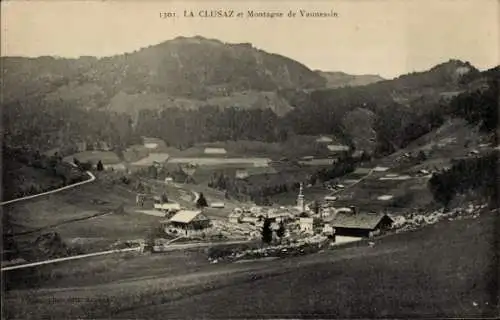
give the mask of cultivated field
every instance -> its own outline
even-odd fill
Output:
[[[269,165],[270,159],[268,158],[257,158],[253,157],[243,158],[220,158],[211,157],[213,158],[197,157],[178,157],[176,158],[172,158],[168,160],[168,163],[173,164],[190,164],[202,166],[206,165],[211,166],[219,165],[223,167],[229,165],[249,165],[257,167],[265,167]]]
[[[190,148],[184,150],[180,150],[173,148],[166,148],[172,150],[165,150],[173,157],[220,157],[220,155],[205,153],[205,148],[222,148],[226,150],[225,157],[244,157],[248,156],[270,158],[274,160],[278,160],[284,157],[293,158],[299,158],[305,156],[313,156],[319,158],[325,158],[331,155],[335,155],[339,151],[330,151],[327,147],[327,143],[315,141],[322,136],[302,135],[295,135],[290,137],[285,141],[281,143],[244,140],[211,142],[205,143],[200,143]]]

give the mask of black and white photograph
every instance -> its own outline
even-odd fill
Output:
[[[500,319],[500,164],[499,160],[500,0],[281,0],[259,1],[187,0],[183,1],[95,0],[9,0],[1,2],[0,112],[1,174],[0,211],[2,224],[1,277],[1,319]]]

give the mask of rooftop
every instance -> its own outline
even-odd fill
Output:
[[[201,221],[208,220],[208,218],[202,214],[202,212],[198,210],[197,211],[187,210],[182,210],[178,212],[173,216],[173,217],[168,220],[161,222],[170,222],[185,223],[189,223],[193,221]]]
[[[385,214],[381,213],[359,213],[355,214],[351,213],[339,213],[328,222],[334,227],[347,228],[373,229],[386,217],[392,220],[390,217]]]

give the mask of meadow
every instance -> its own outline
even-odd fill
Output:
[[[5,205],[2,214],[8,215],[11,221],[14,239],[19,246],[19,251],[30,250],[32,244],[40,235],[50,232],[56,232],[60,234],[63,241],[70,246],[73,245],[84,252],[94,252],[106,249],[114,242],[144,238],[148,230],[158,223],[158,218],[135,212],[135,193],[117,185],[111,185],[98,180],[92,183],[57,193],[21,202]]]

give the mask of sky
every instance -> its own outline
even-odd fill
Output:
[[[27,56],[32,57],[50,55],[63,57],[96,56],[100,57],[130,52],[180,36],[193,36],[198,35],[231,43],[249,42],[259,49],[283,55],[298,61],[310,68],[328,71],[342,71],[353,74],[378,74],[386,78],[392,78],[405,73],[426,70],[437,64],[453,59],[468,61],[481,70],[499,65],[500,47],[499,38],[500,8],[498,0],[394,0],[304,1],[298,0],[236,1],[198,0],[141,2],[137,0],[111,1],[86,1],[54,0],[22,1],[17,0],[1,2],[1,56]],[[200,10],[220,10],[232,10],[245,13],[243,18],[202,18],[198,16]],[[284,12],[285,18],[248,18],[247,10]],[[301,18],[300,9],[310,11],[338,12],[338,17],[322,18]],[[160,18],[160,12],[176,12],[176,18]],[[195,18],[188,18],[183,16],[184,10],[193,11]],[[290,10],[298,14],[293,18],[288,18],[287,14]]]

